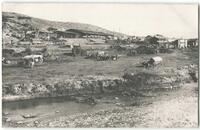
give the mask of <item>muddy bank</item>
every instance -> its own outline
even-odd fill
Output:
[[[148,70],[144,70],[136,73],[125,73],[123,77],[101,76],[102,75],[96,76],[92,75],[86,76],[77,76],[69,77],[64,79],[61,77],[46,78],[45,80],[41,82],[37,81],[29,82],[24,81],[19,83],[7,83],[9,84],[4,83],[2,88],[3,92],[3,101],[11,101],[47,97],[69,96],[70,97],[78,95],[91,95],[109,93],[115,94],[130,95],[136,95],[142,96],[146,95],[144,91],[153,91],[159,89],[171,89],[180,88],[184,83],[193,81],[194,77],[198,80],[196,68],[195,69],[188,66],[183,66],[185,67],[180,67],[176,69],[171,68],[167,68],[164,70],[157,68],[153,68]]]
[[[170,128],[197,127],[198,123],[198,93],[196,93],[197,83],[191,83],[185,84],[182,88],[175,91],[162,92],[152,99],[147,97],[144,101],[144,97],[139,99],[141,104],[137,105],[126,105],[122,106],[118,104],[122,104],[121,97],[116,98],[111,100],[114,101],[108,104],[104,104],[99,103],[96,105],[88,107],[80,106],[72,107],[70,111],[65,110],[69,108],[68,105],[70,104],[62,104],[63,109],[60,109],[60,106],[54,105],[53,109],[49,107],[50,112],[48,116],[43,118],[43,117],[34,118],[30,120],[28,119],[24,119],[19,121],[15,121],[11,117],[7,125],[10,127],[36,127],[40,128],[49,127],[61,127],[65,128],[67,127],[74,128],[78,128],[82,127],[86,128],[90,127],[95,128],[128,127],[145,127]],[[68,114],[80,107],[81,113]],[[103,97],[107,100],[109,98]],[[132,98],[130,102],[134,101]],[[117,101],[117,104],[113,102]],[[41,106],[39,111],[41,112]],[[35,114],[35,108],[33,108]],[[23,115],[26,111],[23,111]],[[101,103],[103,100],[101,98]]]

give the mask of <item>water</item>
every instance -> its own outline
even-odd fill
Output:
[[[65,116],[72,115],[80,113],[91,113],[102,109],[109,108],[111,104],[107,104],[99,103],[96,105],[91,105],[83,103],[77,103],[73,101],[71,101],[66,97],[58,97],[54,98],[48,98],[36,99],[20,101],[8,102],[3,102],[2,109],[3,113],[9,113],[5,116],[13,121],[29,121],[41,119],[45,119],[58,116]],[[26,114],[37,115],[37,117],[35,118],[23,118],[23,115],[28,115]]]

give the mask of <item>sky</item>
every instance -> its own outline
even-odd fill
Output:
[[[150,35],[161,34],[168,37],[189,38],[193,38],[198,37],[198,4],[136,4],[122,4],[112,3],[102,4],[92,3],[90,4],[86,3],[82,4],[72,3],[3,3],[2,9],[3,11],[20,13],[34,17],[50,20],[56,21],[71,22],[75,22],[86,23],[102,27],[107,29],[113,31],[121,32],[129,35],[142,36]]]

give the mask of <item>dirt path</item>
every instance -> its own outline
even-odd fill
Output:
[[[171,127],[197,127],[198,123],[198,101],[197,92],[195,92],[195,85],[197,88],[197,84],[186,84],[181,90],[181,91],[176,92],[173,94],[168,96],[173,96],[171,97],[165,97],[171,99],[169,100],[163,100],[156,102],[149,106],[143,110],[148,112],[147,113],[144,117],[143,123],[136,125],[136,127]]]

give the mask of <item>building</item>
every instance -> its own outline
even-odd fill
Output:
[[[188,39],[188,47],[197,47],[198,45],[198,39]]]
[[[167,38],[162,35],[158,34],[157,34],[153,37],[156,37],[158,40],[159,41],[157,42],[164,43],[168,42]]]
[[[173,42],[177,40],[177,38],[168,38],[168,42],[172,43]]]
[[[53,40],[57,38],[57,34],[53,32],[45,31],[41,30],[43,31],[38,31],[36,34],[35,38],[38,38],[44,40],[49,41]]]
[[[66,31],[76,33],[76,38],[101,38],[105,39],[106,38],[113,37],[113,35],[111,34],[109,34],[101,32],[97,32],[85,30],[75,29],[70,29]]]
[[[169,42],[167,38],[162,35],[158,34],[157,33],[154,37],[158,39],[157,41],[159,45],[160,46],[164,46],[162,47],[168,48],[169,46]]]
[[[39,45],[45,43],[43,42],[42,41],[42,40],[37,38],[33,38],[35,39],[32,39],[32,45]]]
[[[46,31],[40,30],[42,31],[38,31],[36,34],[36,38],[39,38],[44,40],[47,39],[48,35],[48,32]]]
[[[144,41],[145,37],[137,36],[129,36],[127,40],[127,41],[131,43],[135,43],[139,42]]]
[[[57,38],[77,38],[81,36],[80,34],[75,32],[71,32],[66,30],[67,31],[55,31],[55,32],[57,36]]]
[[[186,39],[179,39],[173,42],[176,48],[181,48],[179,49],[183,48],[187,48],[188,46],[188,40]]]
[[[57,34],[54,32],[47,32],[47,40],[49,41],[53,41],[57,39]]]

